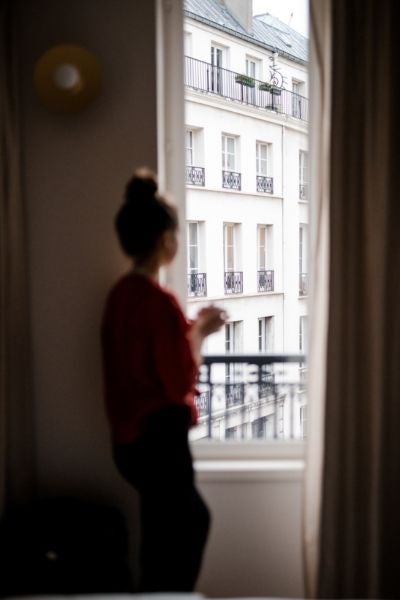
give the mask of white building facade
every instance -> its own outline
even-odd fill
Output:
[[[308,100],[307,40],[270,15],[251,16],[251,1],[187,0],[185,24],[185,75],[188,292],[188,316],[194,316],[201,307],[215,302],[229,314],[229,321],[225,328],[208,339],[205,354],[240,353],[251,355],[259,353],[297,354],[306,350],[308,277],[307,258],[308,218]],[[290,437],[305,437],[306,407],[301,394],[291,399],[290,416],[287,408],[288,396],[272,399],[265,393],[248,385],[245,391],[236,383],[243,374],[244,365],[219,365],[214,368],[222,385],[213,392],[212,423],[210,417],[210,393],[205,391],[199,401],[202,412],[201,424],[193,434],[195,439],[210,436],[217,439],[287,437],[290,419]]]

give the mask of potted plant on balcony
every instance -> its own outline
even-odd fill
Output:
[[[248,87],[254,88],[255,86],[255,79],[247,75],[241,74],[237,74],[235,77],[235,82]]]
[[[269,92],[274,95],[279,96],[281,95],[281,88],[280,88],[273,84],[269,82],[264,82],[259,84],[259,90],[261,91],[265,91]]]

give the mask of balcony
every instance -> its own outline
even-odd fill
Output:
[[[263,111],[271,111],[277,114],[286,115],[304,122],[308,121],[308,99],[300,95],[285,89],[275,87],[269,84],[217,66],[186,56],[184,67],[184,82],[185,86],[194,90],[205,93],[212,94],[258,108]]]
[[[274,270],[259,270],[257,273],[258,292],[274,292]]]
[[[299,276],[299,296],[307,296],[308,294],[308,273],[300,273]]]
[[[201,167],[186,166],[186,183],[190,185],[201,186],[205,186],[205,169]]]
[[[273,178],[271,177],[257,175],[256,178],[256,186],[257,192],[268,193],[273,194]]]
[[[308,185],[306,184],[300,184],[299,187],[299,200],[305,201],[308,200]]]
[[[270,439],[300,440],[304,438],[304,420],[306,412],[303,408],[307,405],[305,371],[304,366],[305,357],[301,355],[270,355],[261,353],[252,355],[237,355],[233,354],[204,356],[199,378],[200,395],[196,401],[199,411],[199,425],[193,432],[193,439],[225,439],[234,428],[236,433],[235,437],[248,440],[257,438]],[[226,372],[230,373],[228,384],[226,378]]]
[[[234,172],[230,171],[224,171],[223,169],[222,174],[222,187],[237,190],[241,190],[241,174],[239,173]]]
[[[207,296],[207,278],[206,273],[188,273],[188,297],[200,297]]]
[[[243,293],[243,272],[228,271],[224,273],[224,286],[225,294],[236,294]]]

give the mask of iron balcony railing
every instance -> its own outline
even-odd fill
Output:
[[[188,296],[196,297],[201,296],[207,296],[207,277],[206,273],[201,273],[195,272],[188,274]]]
[[[192,185],[201,186],[205,186],[205,169],[202,167],[186,166],[186,183]]]
[[[257,175],[256,178],[256,186],[257,192],[269,193],[273,194],[273,178],[271,177]]]
[[[264,110],[268,110],[304,121],[308,121],[308,98],[285,89],[274,86],[267,82],[263,82],[203,61],[186,56],[184,70],[184,83],[189,88],[199,91],[217,95],[232,100],[247,104]]]
[[[226,271],[224,274],[224,286],[225,294],[234,294],[243,293],[243,272],[233,271]]]
[[[241,190],[241,173],[240,173],[222,170],[222,187],[231,189],[240,190]]]
[[[304,355],[270,355],[261,353],[252,355],[229,354],[223,355],[204,355],[200,372],[198,386],[200,394],[196,400],[199,414],[199,423],[192,433],[192,440],[206,438],[219,440],[234,437],[240,439],[301,439],[305,438],[307,396],[306,395],[306,372]],[[227,381],[227,371],[230,375]]]
[[[308,273],[300,273],[299,276],[299,294],[300,296],[304,296],[308,295]]]
[[[274,291],[274,270],[260,270],[257,272],[258,288],[258,292],[270,292]]]
[[[300,184],[299,187],[299,199],[302,200],[307,200],[308,198],[308,188],[307,184]]]

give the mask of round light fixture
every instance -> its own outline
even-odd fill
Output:
[[[96,98],[100,91],[101,83],[100,65],[94,54],[79,46],[70,44],[56,46],[45,52],[36,63],[34,73],[34,80],[36,91],[42,102],[48,109],[59,112],[77,112],[82,110]]]

